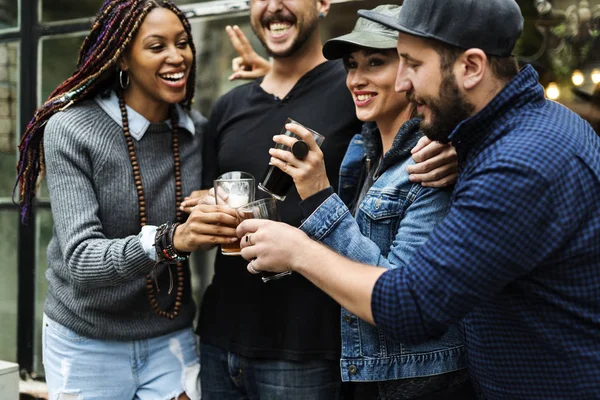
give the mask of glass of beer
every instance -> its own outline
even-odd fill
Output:
[[[285,200],[287,194],[293,183],[293,179],[287,174],[278,168],[270,164],[269,165],[262,178],[258,184],[258,188],[281,201]],[[318,146],[320,147],[325,138],[315,131],[295,121],[291,118],[287,118],[286,124],[291,123],[302,126],[310,131],[313,135],[313,137]],[[293,137],[300,139],[297,135],[287,130],[284,126],[280,134]],[[290,151],[292,150],[288,147],[280,144],[276,144],[275,148]]]
[[[239,222],[248,219],[258,218],[259,219],[267,219],[275,221],[280,221],[280,217],[278,207],[278,203],[276,199],[272,197],[261,199],[237,208],[236,210]],[[261,272],[261,278],[264,283],[268,282],[272,280],[276,280],[291,274],[291,271],[286,271],[278,274],[265,272]]]
[[[219,176],[214,182],[214,187],[216,202],[219,205],[226,205],[232,208],[237,208],[254,201],[255,191],[255,181],[253,176],[248,173],[240,171],[232,171]],[[233,243],[225,244],[221,244],[221,251],[223,255],[240,255],[240,247],[239,240]]]

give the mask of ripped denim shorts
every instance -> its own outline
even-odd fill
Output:
[[[191,400],[200,400],[199,371],[200,367],[197,346],[197,338],[191,327],[165,335],[144,340],[124,341],[96,340],[81,336],[44,315],[43,320],[43,361],[50,400],[133,400],[167,400],[176,398],[185,392]]]

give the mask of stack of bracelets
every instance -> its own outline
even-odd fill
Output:
[[[161,225],[157,228],[155,239],[155,247],[159,262],[164,262],[172,264],[183,262],[188,259],[191,253],[182,252],[178,252],[174,246],[173,240],[175,229],[181,224],[168,222]]]

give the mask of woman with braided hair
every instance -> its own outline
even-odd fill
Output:
[[[198,112],[189,111],[194,92],[195,54],[189,22],[174,4],[161,0],[109,0],[104,3],[81,48],[76,72],[56,89],[35,114],[22,138],[18,168],[23,222],[27,222],[39,179],[46,174],[54,222],[53,236],[48,247],[48,294],[44,305],[43,358],[50,398],[121,399],[199,399],[198,381],[199,363],[192,326],[195,310],[190,288],[190,277],[187,259],[190,252],[209,244],[228,243],[235,239],[235,217],[213,205],[198,205],[186,220],[179,208],[183,195],[201,187],[201,146],[205,120]]]

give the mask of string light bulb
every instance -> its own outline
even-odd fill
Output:
[[[591,78],[593,83],[596,84],[600,83],[600,69],[596,68],[592,70],[591,74]]]
[[[550,82],[546,88],[546,97],[552,100],[557,100],[560,95],[560,90],[558,86],[555,82]]]
[[[579,70],[574,70],[572,74],[571,80],[575,86],[581,86],[584,82],[584,77],[583,73]]]
[[[552,10],[552,4],[547,0],[535,0],[535,6],[537,10],[540,15],[544,15],[550,13]]]

